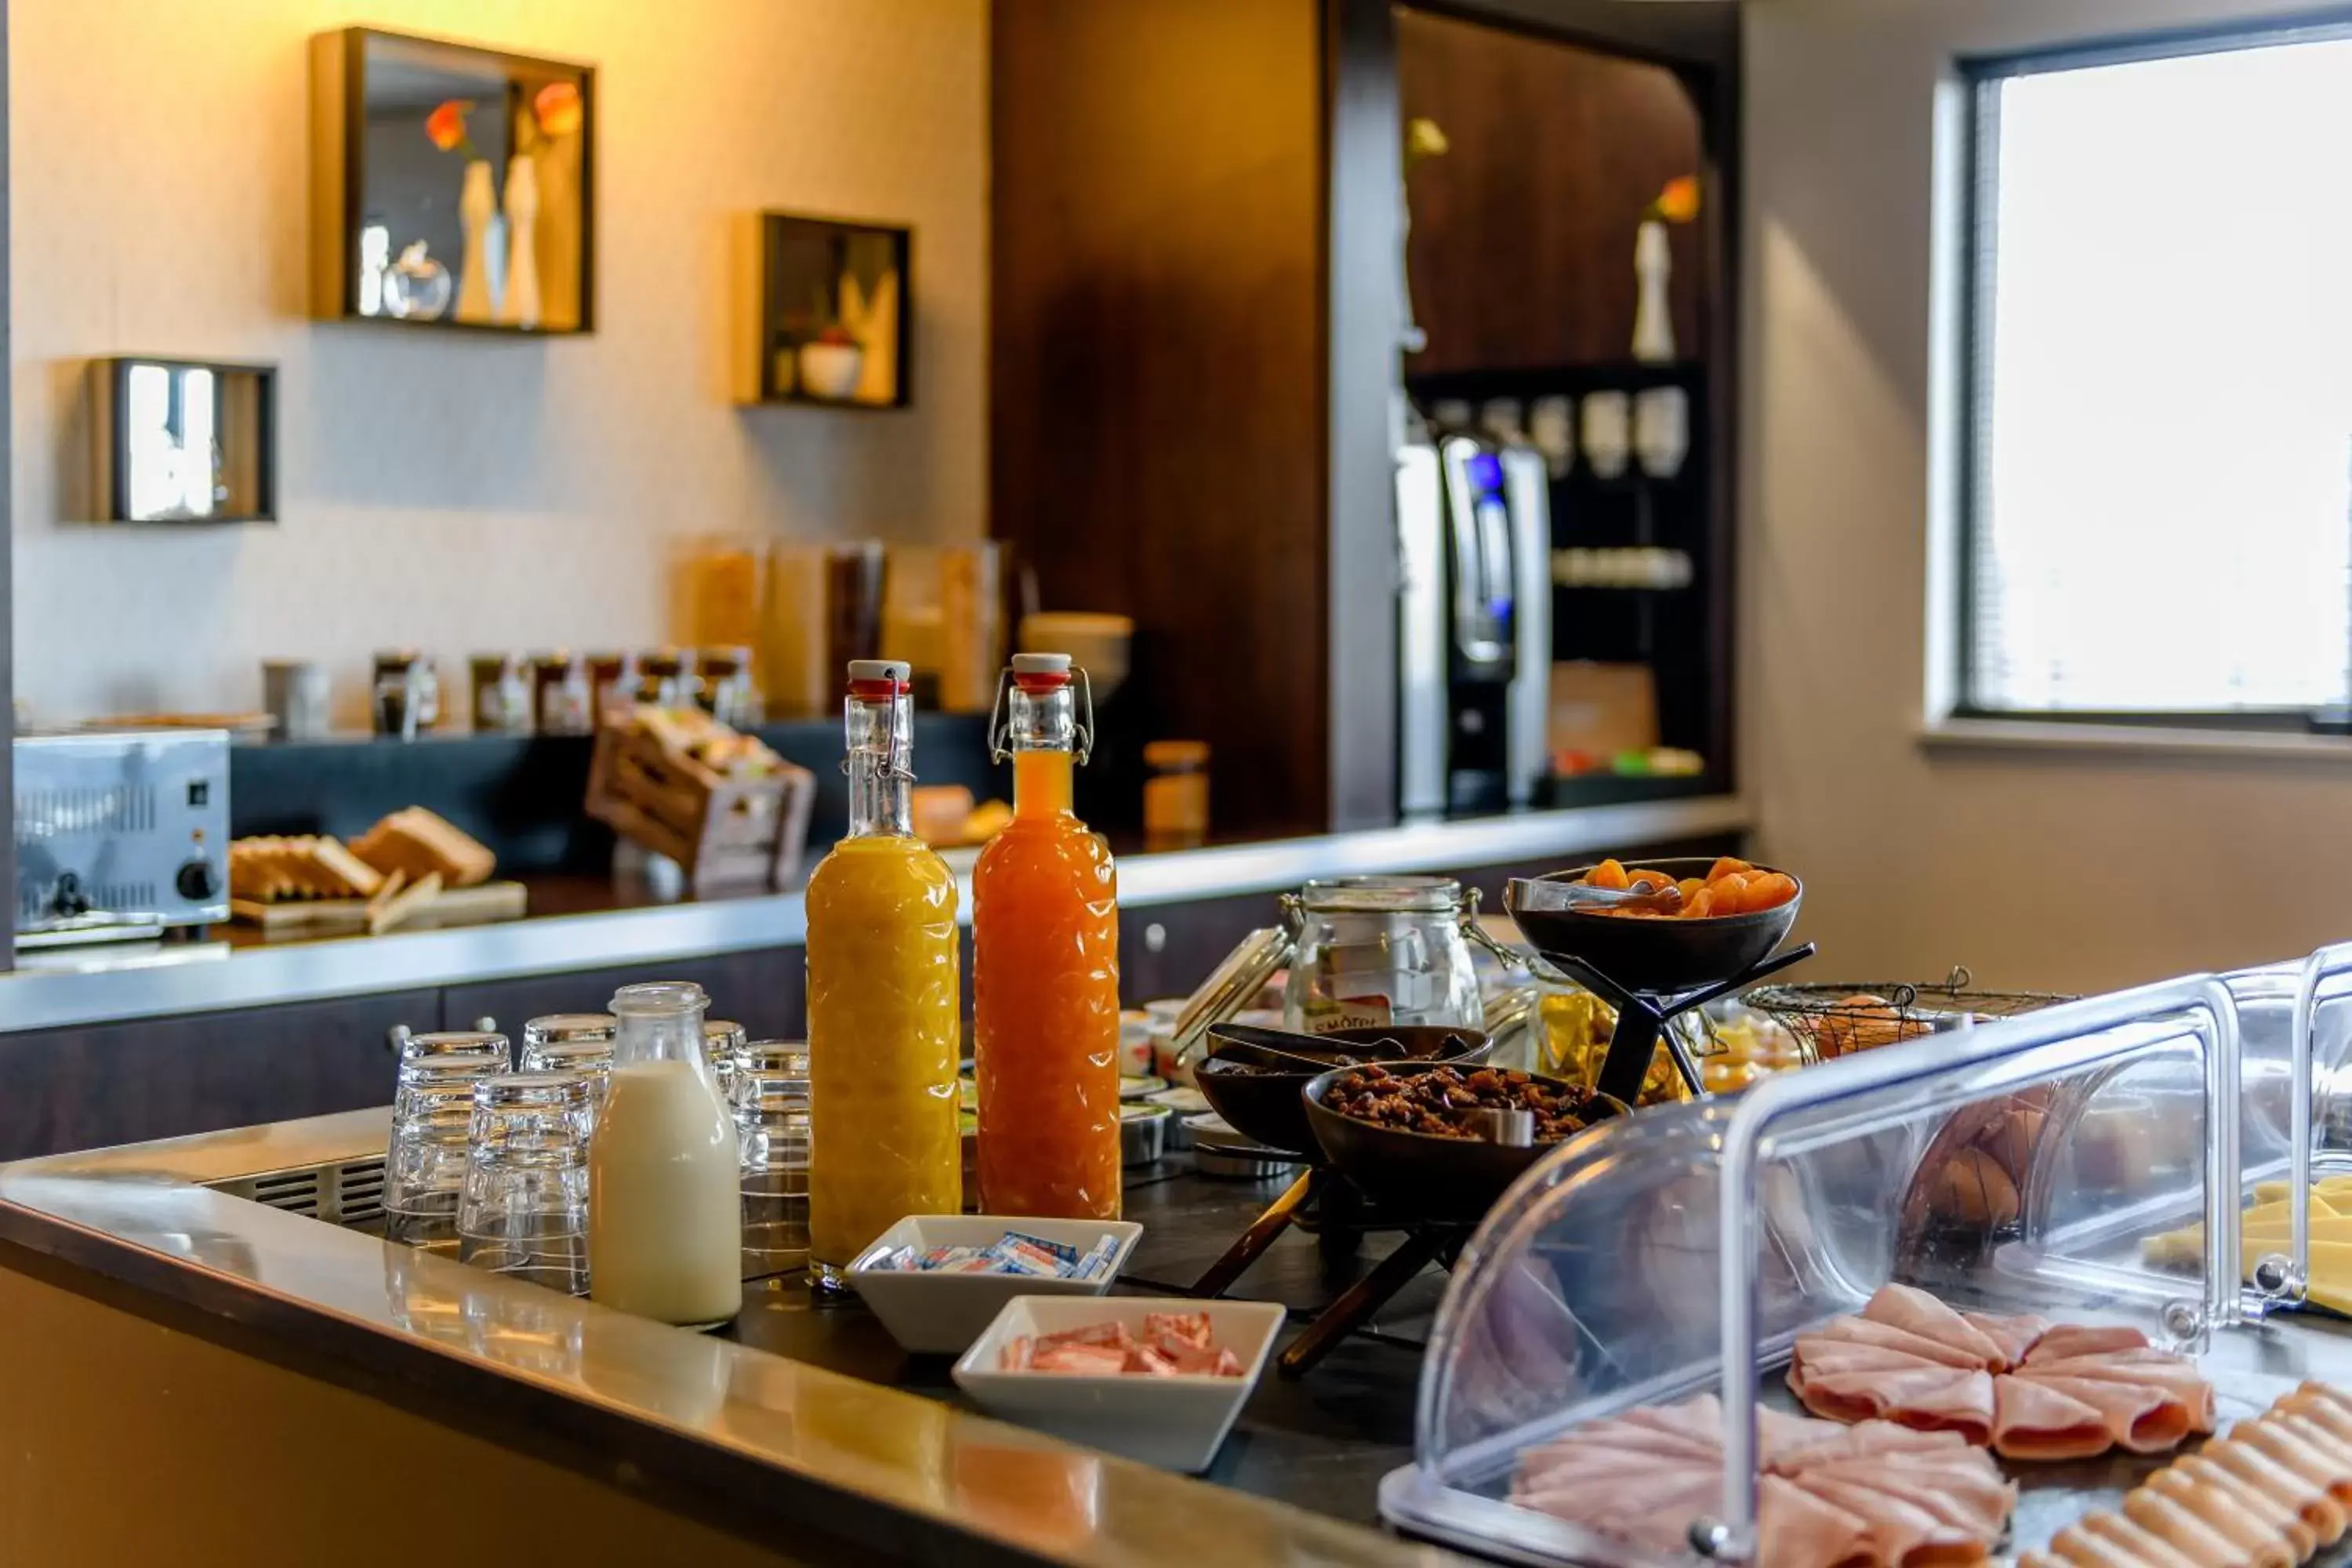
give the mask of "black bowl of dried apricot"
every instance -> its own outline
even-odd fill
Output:
[[[1480,1217],[1529,1165],[1597,1121],[1627,1112],[1622,1102],[1578,1085],[1518,1070],[1439,1062],[1411,1062],[1340,1068],[1317,1077],[1302,1093],[1314,1138],[1330,1163],[1385,1209],[1409,1216],[1468,1221]],[[1526,1114],[1531,1140],[1526,1145],[1490,1141],[1514,1111]]]
[[[1504,905],[1522,934],[1538,952],[1580,959],[1611,981],[1636,991],[1677,992],[1732,978],[1770,955],[1789,933],[1800,909],[1803,887],[1787,872],[1731,858],[1696,857],[1655,859],[1628,868],[1612,859],[1508,884]],[[1559,884],[1618,894],[1649,888],[1673,898],[1673,911],[1536,906],[1564,890]]]

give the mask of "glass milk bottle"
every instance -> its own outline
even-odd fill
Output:
[[[956,880],[942,859],[910,831],[911,718],[909,668],[904,661],[851,660],[845,713],[850,830],[812,873],[805,894],[811,1139],[809,1207],[813,1276],[821,1289],[843,1288],[847,1268],[879,1234],[908,1215],[960,1213],[962,1171],[959,1084],[961,1019]]]
[[[1014,818],[982,849],[973,873],[974,990],[979,1178],[983,1207],[992,1214],[1115,1220],[1120,1214],[1122,1150],[1119,1121],[1118,925],[1114,867],[1107,845],[1073,811],[1074,769],[1091,746],[1090,725],[1078,722],[1072,660],[1062,653],[1023,653],[1013,658],[998,755],[1013,763]]]
[[[739,1152],[735,1124],[718,1090],[704,1051],[705,994],[689,983],[628,985],[615,994],[609,1008],[618,1024],[605,1101],[591,1145],[589,1213],[591,1298],[601,1304],[675,1325],[709,1328],[732,1319],[740,1310]]]

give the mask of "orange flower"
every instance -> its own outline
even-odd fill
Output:
[[[467,113],[473,106],[468,100],[445,100],[431,111],[425,122],[425,134],[435,146],[444,152],[463,151],[469,158],[472,154],[466,122]]]
[[[1688,174],[1670,179],[1652,205],[1653,216],[1674,223],[1688,223],[1696,217],[1700,205],[1700,188],[1696,174]]]
[[[583,121],[583,106],[579,85],[568,80],[559,80],[542,87],[533,98],[534,111],[541,132],[551,139],[580,131]]]

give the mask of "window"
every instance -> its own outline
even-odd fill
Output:
[[[2212,715],[2293,722],[2352,699],[2352,26],[2087,50],[1968,66],[1971,116],[1960,635],[1961,712],[2083,716]]]

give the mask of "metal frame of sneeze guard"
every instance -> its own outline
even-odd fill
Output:
[[[2352,943],[2338,943],[2316,950],[2301,965],[2291,1037],[2289,1161],[2290,1254],[2283,1260],[2273,1254],[2256,1261],[2256,1284],[2271,1288],[2282,1300],[2301,1303],[2307,1290],[2311,1263],[2310,1210],[2315,1136],[2314,1102],[2316,1091],[2318,1011],[2323,1003],[2352,997]]]
[[[1752,1562],[1757,1534],[1759,1380],[1755,1342],[1759,1248],[1758,1172],[1773,1126],[1791,1114],[1918,1079],[1974,1068],[1954,1105],[2015,1091],[2090,1070],[2144,1048],[2147,1037],[2126,1032],[2132,1024],[2178,1023],[2200,1047],[2204,1083],[2205,1296],[2200,1322],[2178,1324],[2184,1338],[2244,1319],[2239,1287],[2241,1179],[2239,1047],[2235,1003],[2226,984],[2209,973],[2092,998],[1962,1032],[1930,1036],[1760,1081],[1745,1091],[1725,1128],[1719,1163],[1721,1398],[1724,1410],[1724,1496],[1721,1517],[1692,1525],[1692,1544],[1718,1562]],[[2307,1075],[2299,1100],[2304,1121],[2309,1116]]]

